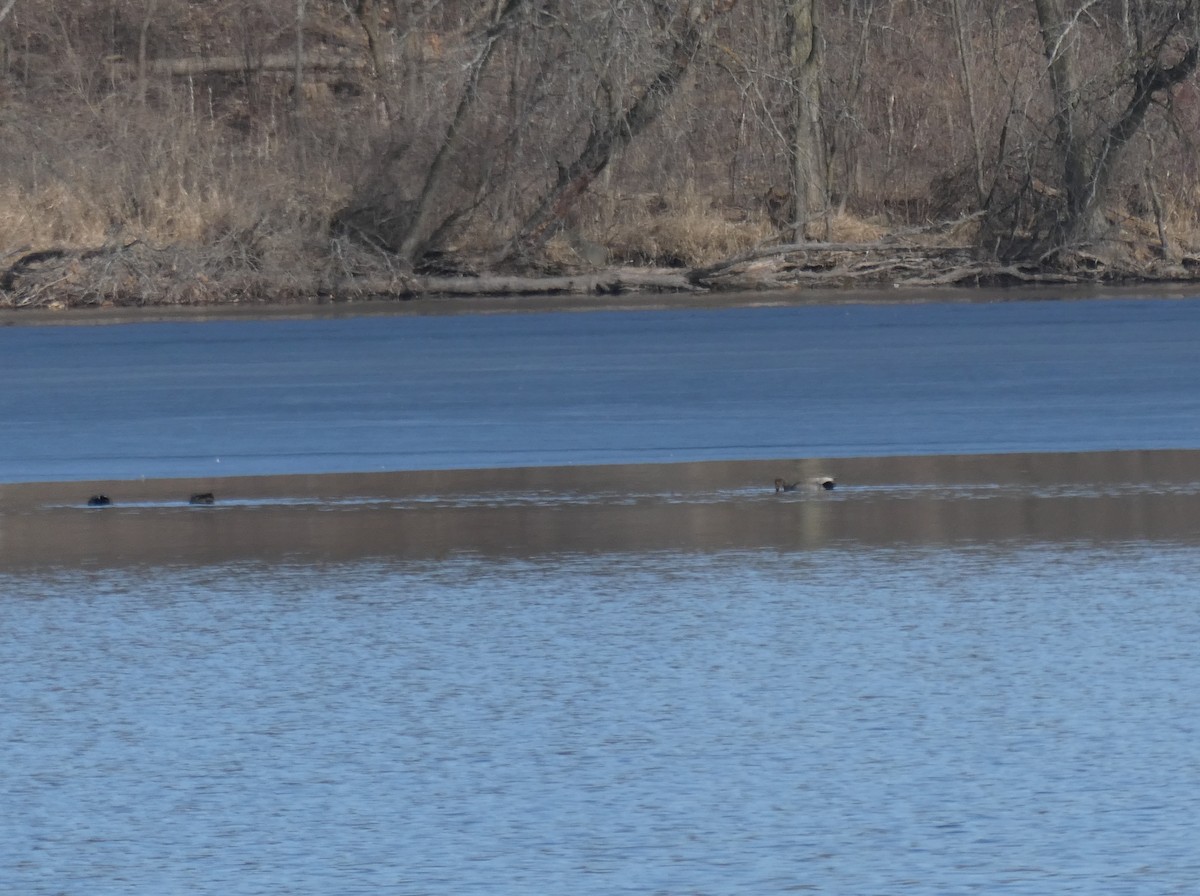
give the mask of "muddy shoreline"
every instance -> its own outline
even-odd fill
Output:
[[[849,304],[919,304],[935,302],[1070,301],[1136,299],[1188,299],[1200,296],[1200,285],[1193,283],[1147,283],[1122,285],[1044,285],[1040,286],[891,288],[885,287],[761,290],[730,292],[660,293],[646,292],[606,295],[425,296],[417,298],[381,298],[341,301],[324,298],[283,303],[252,302],[220,304],[119,306],[52,308],[0,308],[0,326],[44,326],[247,320],[330,319],[377,316],[442,316],[475,314],[551,313],[610,311],[703,310],[757,307],[794,307]]]
[[[434,560],[456,553],[516,558],[578,553],[616,554],[651,551],[809,550],[1047,542],[1124,542],[1144,539],[1200,545],[1200,451],[1121,451],[1109,452],[815,459],[484,469],[192,479],[0,484],[0,569],[111,568],[134,565],[201,565],[240,562],[333,563],[372,560]],[[803,487],[807,478],[835,475],[839,486],[831,492]],[[772,482],[778,476],[802,482],[796,492],[776,494]],[[189,506],[188,496],[199,490],[216,494],[213,506]],[[111,507],[86,507],[90,494],[110,495]]]

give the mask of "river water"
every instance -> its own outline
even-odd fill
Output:
[[[149,324],[96,327],[0,328],[1,419],[0,481],[168,477],[766,458],[1200,447],[1200,301],[946,303],[671,311]]]
[[[1200,411],[1199,304],[1148,301],[619,313],[4,329],[0,525],[0,892],[28,894],[306,894],[1188,893],[1200,886]],[[775,493],[772,479],[836,475],[836,490]],[[188,506],[188,492],[215,490],[213,507]],[[115,506],[87,509],[86,495],[102,487]]]

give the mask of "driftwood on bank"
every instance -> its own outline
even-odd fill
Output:
[[[426,297],[589,296],[879,287],[939,287],[943,286],[1193,281],[1200,279],[1200,258],[1154,259],[1141,252],[1061,255],[1051,263],[1004,263],[978,258],[971,247],[898,245],[894,243],[804,243],[762,247],[713,264],[689,269],[615,268],[543,275],[484,273],[471,276],[417,275],[399,268],[345,264],[331,270],[329,258],[314,258],[311,268],[293,265],[284,270],[269,269],[234,246],[193,249],[154,246],[138,241],[85,248],[25,248],[0,259],[0,308],[261,304],[312,304],[393,298],[408,300]]]
[[[87,264],[108,255],[129,249],[140,241],[134,241],[124,246],[107,246],[78,249],[59,247],[31,250],[27,247],[12,254],[17,256],[7,267],[0,271],[0,304],[17,307],[53,304],[56,298],[55,290],[64,284]],[[2,301],[7,296],[8,302]]]
[[[868,243],[820,242],[813,241],[759,247],[712,264],[695,268],[688,273],[689,281],[700,287],[711,289],[729,288],[735,284],[741,288],[783,288],[799,286],[848,286],[858,284],[916,285],[918,281],[944,280],[949,283],[979,278],[987,266],[977,262],[973,247],[958,245],[917,245],[888,240]]]
[[[176,247],[154,247],[141,240],[84,248],[60,247],[32,250],[26,247],[0,260],[0,308],[62,308],[117,305],[122,306],[210,305],[255,301],[286,301],[309,288],[302,278],[279,276],[269,281],[222,245],[191,251]]]
[[[1094,264],[1082,269],[979,260],[973,247],[958,245],[912,245],[893,242],[859,243],[810,242],[761,247],[712,264],[688,269],[653,269],[615,268],[571,275],[539,276],[411,277],[404,280],[403,291],[410,297],[439,295],[460,296],[546,295],[613,295],[642,292],[709,292],[890,285],[907,287],[982,284],[1059,283],[1129,279],[1190,279],[1194,272],[1179,266],[1135,269]],[[378,296],[396,292],[396,286],[382,283],[375,289],[369,281],[355,281],[355,288]]]
[[[360,274],[330,271],[317,258],[309,271],[292,269],[285,274],[247,268],[218,247],[206,251],[153,247],[139,240],[128,243],[81,249],[60,247],[20,250],[0,262],[0,307],[73,307],[111,305],[135,306],[252,303],[340,302],[376,298],[410,299],[437,296],[602,296],[640,293],[697,291],[683,271],[625,268],[552,276],[491,275],[477,276],[420,276],[397,270]]]
[[[416,295],[615,295],[638,292],[684,292],[697,290],[685,273],[663,270],[615,268],[599,272],[569,276],[506,276],[502,275],[475,277],[416,277],[411,282],[412,293]]]
[[[1190,257],[1175,261],[1158,257],[1143,246],[1130,244],[1110,246],[1105,252],[1071,251],[1038,261],[1004,262],[983,256],[977,248],[965,245],[919,244],[886,240],[872,243],[834,243],[810,242],[762,247],[688,272],[689,283],[707,290],[814,288],[850,288],[861,286],[932,287],[938,286],[1103,283],[1139,281],[1193,281],[1200,273],[1200,259]]]

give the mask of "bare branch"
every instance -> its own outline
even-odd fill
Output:
[[[598,114],[581,152],[569,165],[559,165],[557,180],[502,253],[510,259],[545,244],[567,212],[618,152],[625,147],[660,116],[697,55],[706,44],[716,24],[715,20],[732,8],[737,0],[721,0],[710,5],[691,7],[681,17],[681,32],[672,37],[665,62],[652,76],[637,98],[624,110],[606,110],[607,114]]]

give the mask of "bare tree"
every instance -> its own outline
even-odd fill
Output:
[[[406,233],[399,246],[398,255],[410,265],[423,255],[433,233],[440,229],[459,210],[441,211],[439,221],[439,195],[443,192],[450,173],[450,159],[463,140],[465,122],[479,99],[479,80],[494,56],[497,46],[527,5],[527,0],[499,0],[496,5],[493,20],[471,65],[470,72],[449,128],[429,168],[412,210]]]
[[[1132,56],[1117,60],[1111,85],[1102,90],[1099,102],[1085,94],[1081,81],[1079,50],[1085,16],[1098,1],[1090,0],[1069,13],[1064,0],[1034,0],[1048,71],[1053,111],[1054,141],[1061,172],[1065,203],[1054,240],[1059,246],[1085,243],[1098,234],[1102,223],[1100,213],[1105,203],[1121,154],[1138,131],[1155,100],[1190,76],[1196,69],[1200,54],[1200,4],[1195,0],[1136,0],[1131,4]],[[1088,121],[1089,110],[1112,109],[1112,113],[1096,123]]]
[[[408,85],[411,102],[398,102],[380,148],[375,153],[350,205],[334,214],[334,226],[392,255],[411,268],[441,241],[450,228],[477,204],[479,191],[488,174],[479,164],[472,171],[467,156],[478,147],[481,128],[495,116],[488,91],[495,88],[489,75],[502,46],[518,31],[532,0],[491,0],[483,21],[466,24],[467,35],[462,42],[461,66],[442,66],[444,78],[428,77],[414,64],[401,74],[420,77],[420,83]],[[376,46],[381,38],[375,0],[359,0],[355,8],[370,43]],[[383,93],[389,92],[377,67],[375,81]],[[405,32],[416,29],[402,18],[401,25]],[[423,52],[418,45],[408,47],[414,55]],[[442,94],[436,98],[428,92],[431,87]],[[456,100],[447,108],[448,97]]]
[[[806,226],[810,220],[827,210],[828,198],[827,171],[824,154],[824,136],[821,117],[822,37],[818,27],[819,5],[815,0],[791,0],[788,12],[788,42],[792,99],[789,150],[793,204],[791,218],[792,237],[795,242],[804,241]]]
[[[708,42],[720,18],[734,6],[736,0],[691,0],[684,4],[653,0],[563,2],[559,0],[490,0],[485,22],[464,23],[475,35],[455,42],[456,61],[433,59],[427,71],[439,65],[449,78],[427,80],[427,89],[444,93],[442,100],[403,107],[391,122],[390,138],[358,192],[358,200],[338,214],[336,223],[413,266],[446,242],[452,230],[485,220],[499,259],[520,260],[538,251],[560,228],[597,177],[640,135],[660,120]],[[400,20],[408,44],[420,35],[409,19]],[[412,126],[419,114],[423,127]]]
[[[654,2],[649,5],[667,26],[664,37],[668,40],[662,65],[653,72],[628,105],[613,103],[615,88],[606,78],[601,81],[601,93],[608,101],[607,106],[591,109],[592,125],[577,156],[568,165],[558,164],[556,179],[517,231],[504,253],[510,259],[518,258],[543,245],[594,180],[609,164],[615,155],[660,117],[671,97],[680,85],[697,55],[706,44],[719,17],[733,8],[737,0],[693,0],[678,7],[664,2]]]

